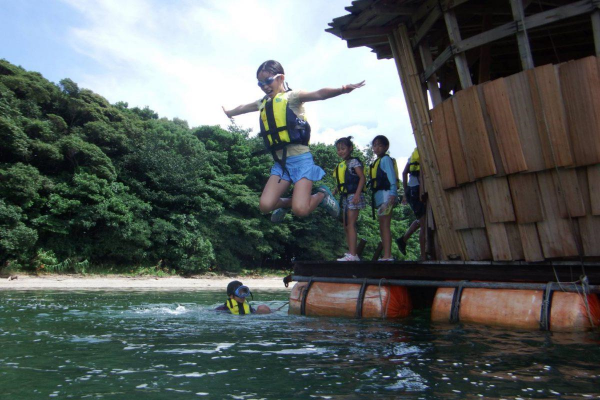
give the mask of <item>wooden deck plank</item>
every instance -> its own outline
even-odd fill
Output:
[[[600,117],[599,113],[600,107],[600,79],[596,57],[592,56],[563,64],[559,68],[561,90],[563,95],[572,146],[575,157],[575,165],[580,166],[586,166],[600,163]]]
[[[524,157],[520,140],[519,134],[509,99],[507,86],[504,79],[500,78],[485,84],[482,86],[485,102],[485,106],[490,117],[495,138],[506,174],[511,174],[527,170],[527,164]]]
[[[537,180],[536,174],[516,174],[508,176],[508,180],[515,213],[516,221],[521,224],[525,224],[542,221],[544,219]]]
[[[446,189],[452,188],[457,186],[452,158],[448,139],[443,107],[441,105],[430,110],[430,113],[432,121],[432,136],[434,143],[434,151],[440,170],[441,183],[443,188]]]
[[[470,280],[516,282],[539,282],[546,283],[550,281],[571,281],[574,273],[578,277],[581,273],[581,264],[577,262],[553,262],[545,261],[538,263],[514,262],[507,263],[501,262],[410,262],[353,262],[299,261],[294,264],[294,275],[303,276],[353,278],[433,280]],[[585,263],[584,267],[591,284],[600,284],[600,263]]]

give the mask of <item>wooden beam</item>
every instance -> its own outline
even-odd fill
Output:
[[[378,14],[385,15],[390,15],[409,16],[413,15],[417,9],[414,7],[410,7],[402,6],[395,4],[376,4],[372,6],[373,10],[378,12]]]
[[[515,23],[511,22],[474,36],[461,40],[443,51],[434,61],[432,65],[423,74],[422,81],[426,81],[432,74],[450,59],[453,54],[457,54],[503,38],[517,33],[518,29]],[[574,3],[546,11],[526,17],[523,20],[528,29],[532,29],[572,17],[589,13],[593,11],[598,12],[596,7],[592,2],[598,0],[581,0]],[[600,31],[600,25],[597,29]]]
[[[433,108],[442,103],[442,99],[440,91],[436,74],[432,74],[427,81],[427,85],[432,103]],[[429,45],[427,42],[419,44],[419,49],[423,66],[423,69],[425,69],[433,63],[433,62]]]
[[[423,23],[418,29],[415,35],[411,39],[411,43],[414,50],[417,47],[421,41],[427,34],[434,25],[442,16],[442,11],[440,6],[439,6],[432,9]]]
[[[463,89],[467,88],[473,85],[467,60],[463,51],[459,53],[455,53],[454,58],[461,85]],[[460,31],[459,28],[455,13],[453,10],[449,10],[443,13],[451,45],[455,45],[461,41]]]
[[[413,13],[411,19],[413,24],[416,25],[416,22],[420,20],[429,14],[434,8],[438,8],[439,6],[439,0],[427,0]]]
[[[347,48],[354,48],[363,46],[378,45],[386,43],[389,43],[387,36],[375,36],[371,37],[361,38],[359,39],[347,40]]]
[[[375,36],[386,35],[392,31],[393,27],[380,27],[366,28],[351,30],[345,30],[341,31],[341,38],[344,40],[363,38]]]
[[[438,236],[443,251],[442,258],[451,259],[458,257],[465,259],[466,253],[462,239],[459,234],[452,229],[450,214],[451,210],[448,200],[442,187],[439,169],[433,144],[433,134],[427,101],[424,95],[407,29],[405,25],[401,25],[390,36],[390,46],[393,52],[407,105],[410,118],[421,159],[421,176],[427,188],[434,213]]]
[[[523,70],[532,69],[534,66],[529,40],[527,33],[527,27],[524,20],[524,12],[522,0],[510,0],[514,20],[517,26],[517,30],[516,35],[519,49],[519,53]]]

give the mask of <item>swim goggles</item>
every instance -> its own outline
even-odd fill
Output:
[[[242,285],[237,288],[234,293],[235,296],[241,298],[245,298],[251,295],[251,293],[250,289],[246,286]]]
[[[281,74],[277,74],[273,76],[268,78],[263,81],[260,81],[260,80],[257,82],[258,86],[262,88],[264,86],[272,84],[277,77],[281,76]]]

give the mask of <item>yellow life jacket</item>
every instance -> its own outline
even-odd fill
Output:
[[[416,175],[417,177],[420,173],[420,158],[417,147],[415,148],[409,160],[409,173],[412,175]]]
[[[242,315],[251,314],[251,309],[249,304],[246,300],[244,303],[239,303],[236,301],[232,299],[228,299],[225,304],[231,313],[235,315]],[[240,309],[239,305],[240,305],[244,306]]]
[[[384,155],[383,157],[379,158],[370,166],[369,171],[369,179],[368,186],[372,189],[373,193],[380,190],[389,190],[391,186],[388,178],[386,173],[380,168],[380,164],[381,160],[385,157],[389,157],[388,155]],[[397,163],[395,159],[390,157],[392,161],[396,175],[396,185],[399,186],[399,177]]]
[[[259,107],[260,115],[260,134],[263,138],[266,149],[272,152],[281,149],[290,144],[301,144],[308,145],[310,140],[310,126],[306,120],[297,116],[288,106],[288,100],[289,92],[283,92],[277,94],[272,100],[266,96]]]
[[[344,160],[338,164],[338,166],[333,170],[333,175],[336,179],[337,184],[338,192],[343,195],[356,193],[360,179],[358,175],[349,173],[351,172],[347,167],[347,161],[357,158],[351,158],[348,160]]]

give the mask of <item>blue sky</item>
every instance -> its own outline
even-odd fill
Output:
[[[366,48],[348,49],[345,42],[324,31],[332,19],[347,14],[343,8],[352,4],[350,0],[23,0],[0,0],[0,57],[29,70],[36,71],[55,83],[66,77],[114,102],[125,101],[132,106],[148,106],[162,117],[186,119],[191,126],[210,124],[228,125],[229,121],[222,112],[221,105],[230,108],[259,99],[262,93],[256,84],[255,73],[258,66],[267,59],[280,60],[286,71],[286,80],[293,89],[314,90],[367,80],[367,86],[352,93],[324,101],[307,104],[307,115],[313,129],[313,142],[333,143],[339,137],[352,135],[360,147],[366,146],[375,135],[382,134],[390,138],[390,153],[403,164],[415,146],[396,68],[393,60],[379,60]],[[257,115],[250,114],[236,118],[236,124],[257,130]]]

